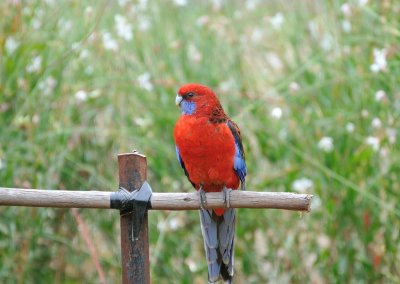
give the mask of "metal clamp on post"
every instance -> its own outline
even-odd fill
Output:
[[[144,216],[147,210],[151,208],[151,200],[152,190],[150,186],[146,180],[139,190],[131,192],[122,187],[119,188],[119,191],[115,192],[110,195],[110,208],[120,210],[120,214],[123,215],[134,213],[133,228],[133,236],[137,237],[139,232],[138,229],[140,226]]]

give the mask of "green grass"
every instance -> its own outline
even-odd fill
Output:
[[[400,20],[398,16],[400,4],[395,1],[369,1],[365,6],[351,0],[349,15],[343,1],[232,1],[219,5],[192,1],[180,7],[169,1],[129,2],[124,6],[108,1],[33,1],[1,1],[0,9],[0,187],[117,190],[117,154],[136,149],[148,157],[150,183],[154,191],[193,191],[176,161],[172,131],[179,112],[174,103],[175,94],[180,85],[187,82],[198,82],[211,86],[219,95],[225,109],[241,128],[249,172],[247,189],[259,191],[293,191],[293,182],[305,177],[314,184],[304,191],[316,196],[312,213],[303,215],[275,210],[239,210],[235,250],[237,283],[400,283],[399,217],[400,165],[398,141],[400,121]],[[0,283],[99,283],[98,276],[71,210],[1,207],[0,212]],[[205,283],[206,265],[197,212],[150,212],[151,274],[154,283]],[[108,283],[120,281],[119,222],[118,211],[79,210],[87,224]],[[115,20],[117,13],[131,23],[133,39],[129,41],[118,35]],[[375,49],[387,51],[387,66],[377,73],[371,71]],[[317,146],[322,137],[333,137],[333,150],[327,153]],[[116,45],[114,49],[106,49],[102,39],[107,31]],[[376,151],[367,142],[368,137],[378,137],[379,147]],[[285,18],[280,27],[271,25],[271,17],[279,22],[278,12]],[[276,106],[282,110],[282,117],[274,118],[270,113]],[[384,90],[385,96],[378,102],[375,97],[378,90]],[[150,77],[149,82],[139,82],[146,72]],[[349,122],[355,127],[351,133],[347,130]],[[129,37],[129,30],[121,35]]]

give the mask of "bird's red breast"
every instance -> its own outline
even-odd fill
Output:
[[[191,181],[195,184],[197,190],[202,183],[203,189],[207,192],[211,192],[222,191],[224,184],[227,188],[236,189],[239,187],[239,179],[235,173],[233,167],[235,152],[235,145],[233,136],[228,126],[224,123],[210,123],[207,117],[185,116],[180,117],[174,129],[174,136],[177,147],[178,147]]]

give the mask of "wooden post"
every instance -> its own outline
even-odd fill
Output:
[[[138,219],[135,212],[125,214],[121,213],[120,221],[121,231],[121,247],[122,269],[122,284],[132,283],[139,284],[150,284],[149,255],[148,230],[148,214],[146,209],[143,219],[139,221],[140,226],[135,229],[134,224]],[[146,157],[135,151],[133,153],[121,154],[118,155],[119,172],[119,186],[124,188],[130,192],[139,189],[146,180],[147,176],[147,166]]]

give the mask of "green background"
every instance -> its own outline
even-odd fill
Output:
[[[247,189],[257,191],[298,191],[315,195],[311,214],[301,214],[276,210],[238,210],[235,256],[236,283],[400,283],[399,203],[400,183],[399,135],[400,91],[400,2],[392,1],[218,1],[205,2],[195,1],[17,1],[5,0],[0,5],[0,186],[25,188],[117,190],[117,154],[136,149],[147,156],[149,181],[154,191],[193,191],[176,160],[172,131],[179,114],[174,102],[176,92],[182,83],[197,82],[211,86],[219,96],[225,110],[241,129],[248,167]],[[0,207],[0,283],[100,283],[99,275],[71,210]],[[149,213],[151,275],[153,283],[205,283],[207,269],[197,211]],[[80,209],[79,214],[86,226],[107,284],[120,282],[119,213],[114,211]]]

